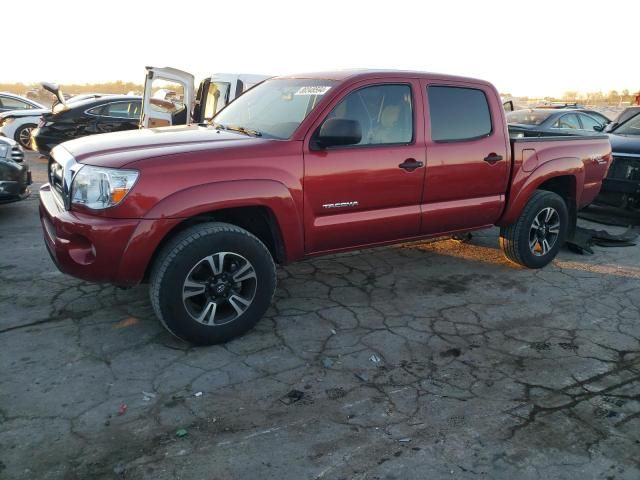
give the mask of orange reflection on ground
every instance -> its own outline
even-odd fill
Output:
[[[607,264],[589,264],[581,262],[560,260],[556,260],[552,263],[560,268],[564,269],[581,271],[586,272],[590,272],[598,274],[612,275],[629,278],[640,279],[640,268],[627,266]]]

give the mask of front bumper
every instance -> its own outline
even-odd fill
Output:
[[[0,203],[6,203],[21,200],[28,197],[32,191],[28,188],[32,183],[32,179],[31,172],[26,164],[20,163],[12,163],[12,173],[4,177],[4,179],[0,179]]]
[[[27,186],[22,184],[22,182],[8,181],[0,181],[0,203],[7,203],[24,199],[26,198],[31,194],[31,190]]]
[[[91,282],[106,282],[120,284],[117,279],[118,268],[125,249],[140,220],[134,219],[114,219],[95,216],[65,210],[57,198],[57,194],[51,188],[48,183],[40,188],[40,202],[39,211],[46,246],[56,266],[63,272]]]

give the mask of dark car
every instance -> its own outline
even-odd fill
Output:
[[[583,134],[589,132],[601,132],[609,121],[606,117],[598,118],[590,113],[586,113],[580,110],[570,109],[542,108],[519,110],[507,113],[507,121],[512,130],[524,130],[532,132],[553,133],[578,133]]]
[[[640,113],[636,115],[616,127],[608,134],[612,148],[613,161],[606,177],[603,182],[603,186],[598,201],[623,207],[640,210]]]
[[[11,139],[0,136],[0,203],[4,203],[19,200],[27,197],[30,193],[29,186],[32,182],[29,167],[24,162],[24,153],[18,143]]]
[[[611,132],[615,130],[618,126],[624,123],[631,118],[640,114],[640,106],[631,106],[626,108],[618,114],[608,126],[605,130],[607,132]]]
[[[111,95],[102,97],[76,101],[71,101],[57,104],[50,113],[44,113],[37,129],[33,130],[31,134],[32,148],[44,155],[48,155],[52,148],[63,142],[89,135],[137,129],[139,125],[142,100],[141,96]]]

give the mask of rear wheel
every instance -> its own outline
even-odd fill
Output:
[[[233,225],[222,223],[205,223],[189,228],[177,235],[162,251],[155,262],[151,274],[150,296],[155,311],[164,326],[175,336],[195,344],[213,344],[227,341],[246,332],[254,326],[270,305],[276,287],[276,270],[272,257],[263,243],[247,231]]]
[[[540,268],[546,265],[554,259],[567,236],[569,221],[568,209],[564,199],[554,192],[536,190],[515,223],[500,230],[500,244],[506,257],[511,261],[530,268]]]
[[[24,148],[31,149],[31,131],[38,126],[34,124],[26,124],[19,127],[16,131],[14,135],[14,139]]]

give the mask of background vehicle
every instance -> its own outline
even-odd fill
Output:
[[[637,114],[615,128],[608,134],[612,149],[613,160],[607,176],[604,180],[602,190],[597,199],[600,202],[637,210],[640,215],[640,114]]]
[[[33,100],[9,93],[4,92],[0,92],[0,112],[4,112],[14,110],[25,110],[40,109],[44,108],[43,106]]]
[[[206,344],[225,341],[251,329],[269,307],[276,285],[275,265],[324,254],[500,226],[500,244],[510,261],[536,269],[550,262],[575,227],[576,211],[591,202],[598,192],[612,156],[606,135],[541,136],[509,137],[503,106],[495,87],[479,80],[417,72],[381,71],[343,71],[273,78],[244,93],[215,116],[212,124],[101,135],[65,143],[53,150],[49,166],[49,183],[40,190],[40,213],[46,245],[60,270],[87,280],[130,286],[149,280],[151,303],[164,326],[181,339]]]
[[[16,141],[24,148],[29,148],[30,140],[30,132],[36,127],[41,115],[48,111],[44,106],[32,100],[9,94],[0,94],[0,135],[10,138]]]
[[[513,130],[526,130],[532,132],[569,133],[590,133],[602,131],[607,124],[602,120],[592,115],[578,110],[568,109],[545,108],[543,109],[532,109],[518,110],[507,113],[507,121]]]
[[[121,95],[110,95],[96,98],[92,96],[87,99],[67,102],[56,105],[51,112],[44,113],[37,128],[31,132],[31,147],[43,155],[48,155],[53,147],[63,142],[73,139],[94,134],[137,129],[139,125],[140,114],[142,101],[141,97],[136,97]]]
[[[31,149],[31,132],[39,125],[42,115],[49,113],[61,103],[57,100],[50,109],[40,105],[41,108],[35,109],[12,110],[0,114],[0,134],[15,140],[24,148]],[[111,95],[109,94],[83,94],[71,97],[64,96],[66,105],[88,99],[95,99]],[[57,108],[60,109],[65,107],[63,106]]]
[[[2,137],[0,137],[0,203],[4,203],[19,200],[27,197],[31,193],[28,187],[32,182],[31,177],[31,173],[28,166],[24,161],[24,153],[19,145],[14,140]]]
[[[270,77],[252,74],[216,74],[204,79],[200,84],[197,92],[194,96],[194,76],[189,73],[169,67],[164,68],[146,67],[147,71],[143,97],[143,109],[141,121],[141,125],[146,128],[185,124],[193,122],[202,123],[211,120],[216,113],[242,93],[256,84]],[[158,94],[160,99],[173,101],[173,105],[153,104],[152,99],[157,98]]]

